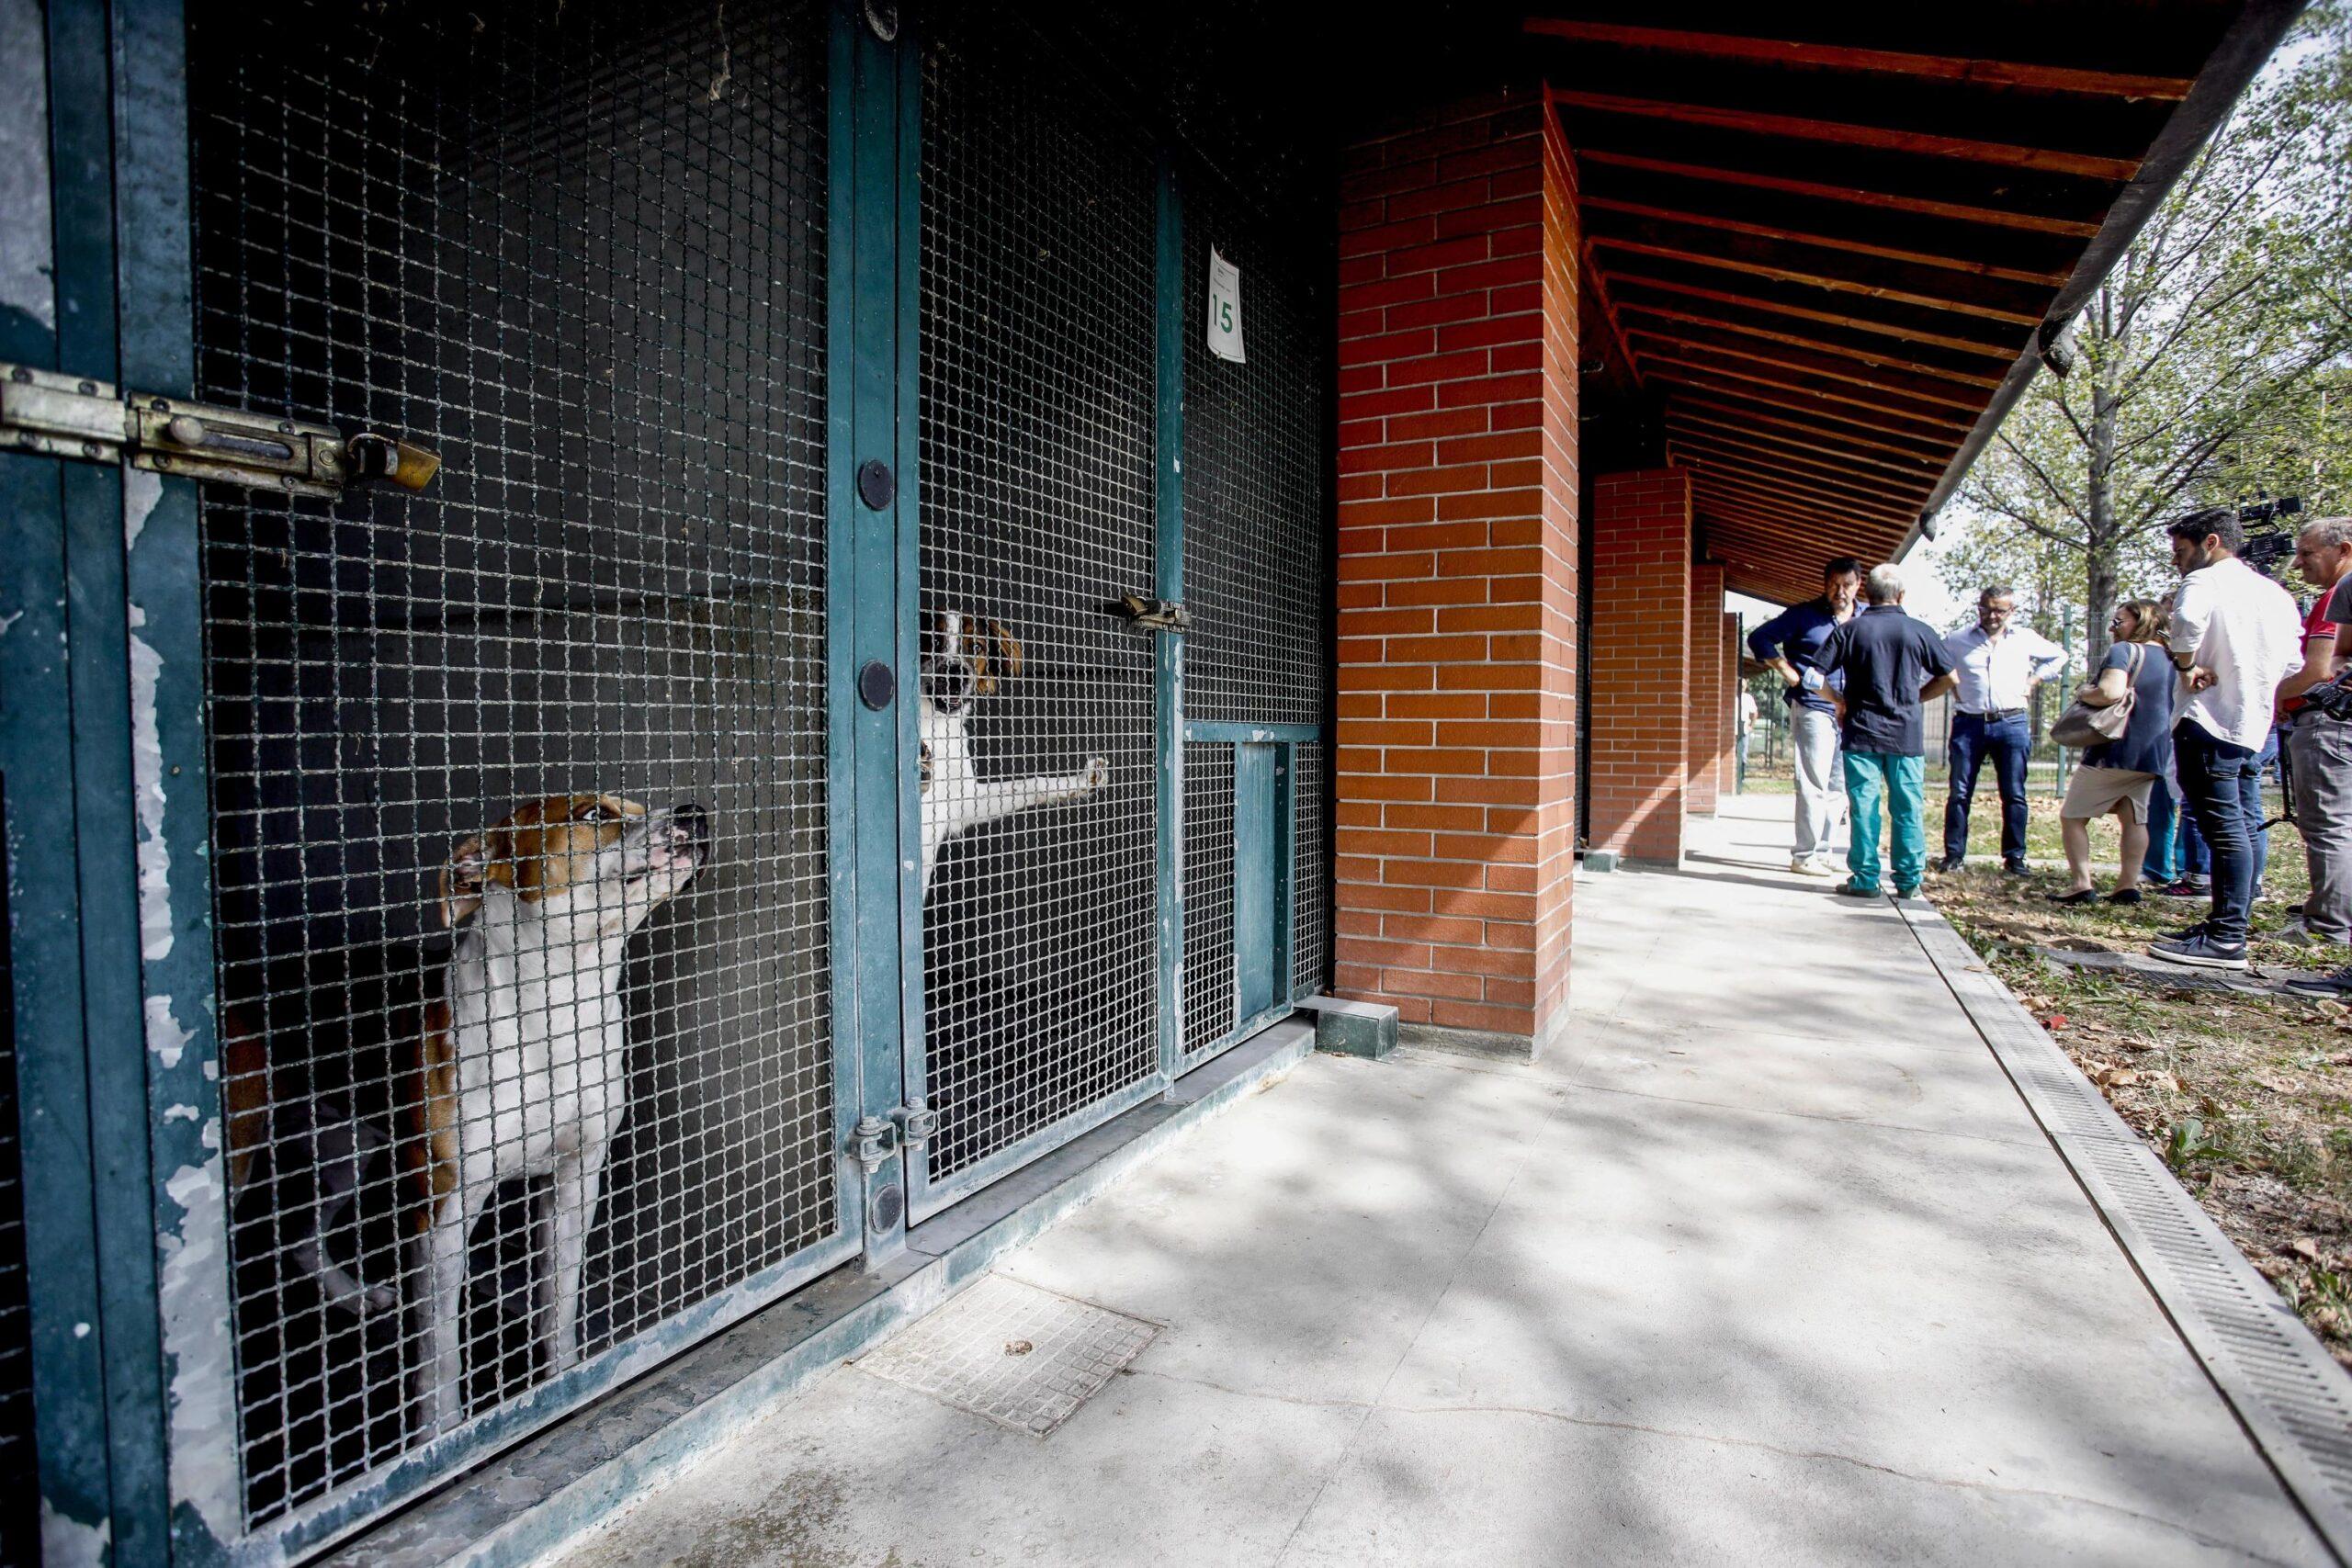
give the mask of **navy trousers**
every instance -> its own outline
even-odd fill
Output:
[[[1989,755],[1995,765],[2002,811],[2002,855],[2005,864],[2023,865],[2026,858],[2028,813],[2026,785],[2031,739],[2028,716],[2023,713],[1994,722],[1980,715],[1955,714],[1948,748],[1949,781],[1944,829],[1944,858],[1955,864],[1965,856],[1973,799],[1981,766]]]
[[[2255,829],[2262,820],[2261,770],[2256,750],[2216,739],[2193,721],[2183,720],[2174,732],[2176,765],[2188,811],[2193,815],[2211,854],[2212,884],[2209,930],[2213,942],[2233,946],[2245,943],[2256,874]]]

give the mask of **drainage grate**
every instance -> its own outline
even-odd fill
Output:
[[[865,1371],[1012,1429],[1043,1438],[1053,1431],[1142,1351],[1157,1333],[1156,1325],[991,1273],[857,1363]]]
[[[1910,927],[2177,1328],[2337,1558],[2352,1562],[2352,1382],[2261,1276],[2004,986],[1939,915],[1905,908]]]

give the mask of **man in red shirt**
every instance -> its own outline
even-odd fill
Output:
[[[2339,626],[2331,617],[2332,591],[2352,568],[2352,521],[2324,518],[2306,525],[2299,534],[2295,560],[2300,574],[2318,592],[2303,624],[2303,663],[2278,686],[2279,718],[2291,726],[2285,739],[2293,785],[2295,819],[2307,854],[2311,887],[2301,920],[2280,935],[2340,944],[2352,941],[2352,727],[2329,718],[2310,706],[2302,694],[2335,676]]]

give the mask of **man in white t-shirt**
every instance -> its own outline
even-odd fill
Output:
[[[2151,947],[2151,955],[2169,963],[2243,971],[2254,877],[2253,834],[2263,819],[2258,759],[2272,726],[2275,688],[2301,663],[2301,619],[2290,594],[2235,558],[2244,537],[2234,510],[2215,507],[2169,524],[2174,563],[2184,574],[2171,617],[2169,645],[2179,676],[2175,694],[2174,755],[2183,795],[2212,852],[2212,892],[2208,919]]]

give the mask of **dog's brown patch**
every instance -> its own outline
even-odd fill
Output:
[[[525,903],[539,901],[591,879],[596,856],[622,836],[629,823],[648,814],[643,805],[609,795],[573,795],[549,797],[523,806],[482,836],[465,840],[444,866],[439,879],[443,924],[453,927],[479,908],[484,889],[493,885],[512,889]]]

